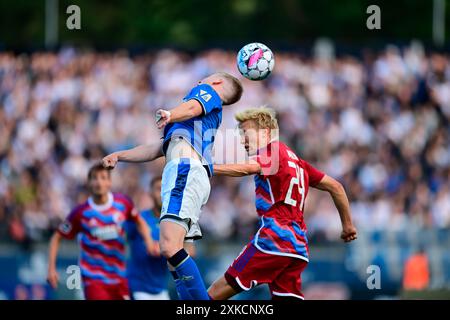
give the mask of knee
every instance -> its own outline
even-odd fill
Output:
[[[171,257],[175,254],[180,250],[183,249],[184,240],[186,233],[185,229],[181,226],[177,224],[170,221],[162,221],[160,229],[160,249],[161,255],[167,259]]]
[[[226,300],[230,298],[236,294],[241,291],[236,290],[228,284],[227,280],[222,276],[213,283],[208,290],[208,294],[211,298],[213,300]]]
[[[207,289],[208,294],[212,300],[221,300],[219,296],[220,289],[221,289],[219,284],[218,281],[216,281],[211,284],[211,286]]]
[[[170,239],[165,238],[161,238],[159,243],[160,245],[160,249],[161,255],[167,259],[171,257],[177,253],[177,252],[183,248],[183,246],[177,243],[177,242]]]
[[[184,248],[189,255],[190,256],[194,258],[195,258],[196,254],[196,250],[194,244],[190,242],[185,242],[184,244]]]

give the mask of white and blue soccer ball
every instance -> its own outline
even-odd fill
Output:
[[[245,77],[251,80],[262,80],[268,77],[272,71],[274,67],[275,61],[274,56],[271,50],[264,44],[255,42],[246,45],[238,52],[237,59],[237,66],[241,74]]]

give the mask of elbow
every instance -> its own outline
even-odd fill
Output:
[[[138,216],[135,223],[136,223],[136,224],[138,231],[142,232],[146,231],[147,224],[146,223],[141,216]]]
[[[333,184],[332,183],[331,192],[334,194],[345,194],[345,190],[343,185],[338,181],[335,180]]]
[[[59,240],[61,236],[58,231],[55,231],[52,236],[51,239],[51,240],[56,241],[58,241]]]
[[[248,169],[249,175],[257,174],[260,174],[261,172],[261,168],[259,164],[250,164],[249,171]]]
[[[330,181],[329,180],[327,184],[326,182],[325,190],[331,194],[332,195],[337,195],[345,193],[345,190],[343,186],[340,182],[336,180],[331,178]]]
[[[198,108],[195,107],[195,105],[190,105],[187,111],[188,114],[186,115],[190,118],[192,118],[200,115],[201,113],[199,115]]]
[[[250,164],[248,165],[243,166],[239,172],[239,176],[247,176],[251,175],[260,174],[261,170],[260,165]]]
[[[246,176],[258,174],[260,173],[260,169],[259,165],[250,164],[244,166],[238,170],[238,175],[236,176]]]
[[[60,236],[59,232],[55,231],[52,236],[50,240],[50,245],[53,246],[58,245],[61,239],[61,234]]]

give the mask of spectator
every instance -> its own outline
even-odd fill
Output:
[[[428,259],[424,251],[422,249],[417,252],[409,257],[405,263],[403,279],[403,290],[411,290],[418,291],[427,289],[429,285],[430,274],[429,273],[429,266]]]
[[[233,112],[254,105],[269,104],[278,111],[282,138],[302,156],[343,182],[350,195],[355,219],[360,230],[390,228],[401,231],[413,223],[423,227],[450,228],[450,154],[449,139],[450,99],[450,57],[436,52],[428,56],[416,45],[404,50],[391,46],[371,59],[344,56],[328,62],[291,53],[276,53],[276,66],[273,74],[263,82],[243,80],[245,92],[240,102],[224,111],[222,130],[226,139],[216,143],[216,158],[218,162],[236,158],[235,154],[243,154],[239,146],[233,147],[228,141],[240,141],[227,134],[225,129],[234,129]],[[0,224],[9,223],[9,239],[17,242],[42,240],[82,196],[83,178],[89,165],[111,151],[159,139],[160,135],[154,124],[153,111],[162,106],[170,107],[175,104],[198,78],[213,71],[220,70],[236,74],[235,53],[218,50],[205,51],[193,56],[169,50],[133,57],[122,51],[113,53],[78,52],[73,49],[64,49],[57,53],[39,52],[29,55],[0,52]],[[256,223],[251,179],[213,179],[214,186],[202,220],[205,232],[220,239],[249,236]],[[121,165],[114,180],[120,191],[131,194],[140,208],[148,206],[146,191],[149,178],[161,170],[161,163],[138,166]],[[325,240],[339,239],[338,215],[330,209],[330,203],[312,190],[305,216],[310,223],[310,235]]]

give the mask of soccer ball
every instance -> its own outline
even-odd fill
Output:
[[[237,66],[241,74],[245,77],[251,80],[262,80],[268,77],[272,71],[275,63],[274,56],[272,52],[266,45],[259,43],[251,43],[246,45],[238,52],[237,59]]]

